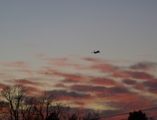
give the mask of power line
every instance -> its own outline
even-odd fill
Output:
[[[145,104],[144,102],[144,106],[141,102],[141,99],[143,103],[143,101],[147,101],[147,98],[143,97],[145,98],[139,97],[141,98],[133,97],[131,98],[132,102],[135,98],[136,102],[131,103],[136,106],[137,109],[137,107],[140,108],[144,109],[146,108],[151,105],[148,103]],[[110,96],[108,96],[103,99],[107,99],[105,98],[109,99],[107,98],[113,98]],[[91,106],[95,107],[93,106],[100,106],[95,104]],[[125,100],[125,101],[130,100],[130,98],[126,99]],[[157,99],[153,99],[151,100],[156,101]],[[153,107],[152,105],[151,107]],[[105,104],[105,103],[104,102],[104,104]],[[141,103],[141,104],[140,105],[140,103]],[[155,106],[155,103],[154,104]],[[102,106],[102,105],[101,104],[101,106]],[[126,105],[126,107],[127,107],[127,106]]]
[[[128,115],[130,113],[123,113],[121,114],[113,115],[101,117],[98,118],[104,118],[115,117],[124,115]],[[140,111],[147,111],[155,109],[157,109],[157,107],[153,107],[155,108],[150,108],[142,110]]]
[[[153,109],[157,109],[157,107],[153,107],[155,108],[149,108],[142,111],[145,111],[152,110]]]

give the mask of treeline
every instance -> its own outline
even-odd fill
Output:
[[[99,113],[93,111],[82,116],[77,113],[70,111],[70,107],[57,102],[56,100],[55,102],[55,98],[52,92],[45,92],[40,95],[36,96],[29,95],[28,92],[27,88],[20,85],[14,85],[12,86],[8,86],[4,87],[1,91],[0,108],[0,120],[100,120]],[[145,113],[144,114],[141,110],[137,112],[136,111],[128,113],[128,120],[154,120],[154,118],[148,118]]]
[[[0,120],[99,120],[99,114],[96,112],[92,112],[80,117],[81,116],[77,113],[73,113],[70,111],[70,107],[56,102],[55,99],[54,95],[50,92],[45,92],[39,96],[31,96],[28,94],[27,93],[27,88],[20,85],[16,85],[12,86],[7,86],[1,90],[0,109]]]

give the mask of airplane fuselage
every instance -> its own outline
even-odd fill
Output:
[[[95,54],[100,53],[99,49],[98,51],[94,51],[93,53]]]

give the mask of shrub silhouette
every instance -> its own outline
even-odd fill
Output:
[[[130,112],[129,115],[128,120],[148,120],[148,118],[147,118],[145,113],[141,113],[143,112],[140,110],[138,112],[134,111],[135,112]]]
[[[51,113],[50,116],[45,119],[46,120],[59,120],[58,115],[57,117],[57,113]]]

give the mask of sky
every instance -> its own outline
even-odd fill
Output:
[[[92,109],[101,111],[101,115],[105,116],[114,114],[118,114],[135,110],[150,108],[157,106],[157,52],[157,0],[133,0],[129,1],[119,0],[81,0],[77,1],[71,0],[32,0],[23,1],[15,0],[9,0],[5,1],[0,1],[0,89],[7,85],[21,84],[29,88],[30,94],[39,94],[43,91],[50,91],[56,96],[57,100],[66,104],[74,108],[78,108],[83,111]],[[100,50],[100,54],[91,54],[95,50]]]

